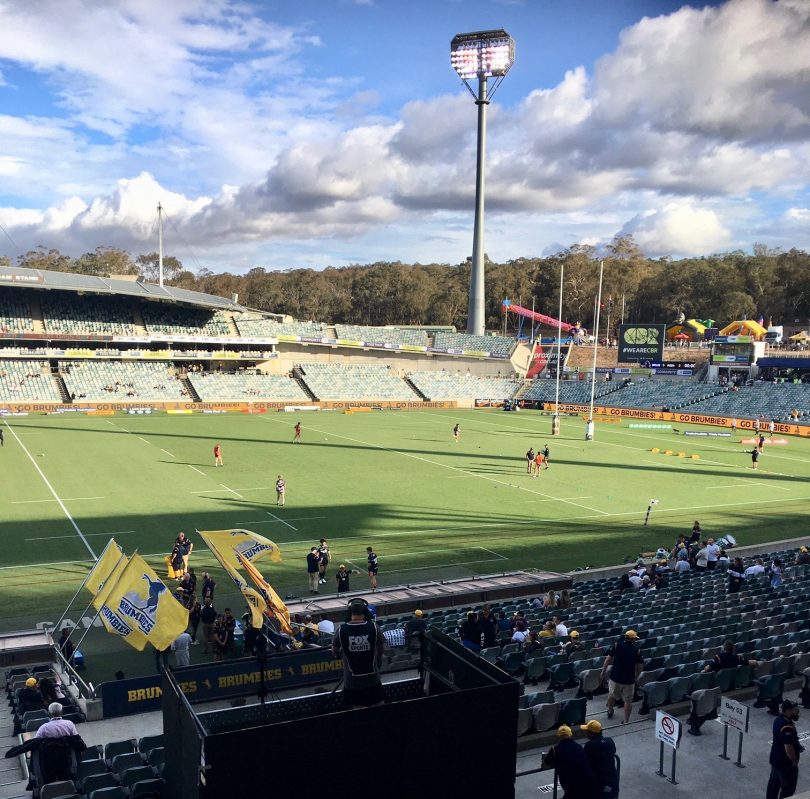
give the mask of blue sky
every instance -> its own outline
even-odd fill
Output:
[[[0,241],[0,255],[15,256],[39,244],[77,255],[101,245],[124,247],[135,254],[155,248],[155,207],[160,200],[168,213],[167,249],[193,268],[229,269],[313,267],[388,260],[458,263],[472,251],[476,106],[449,66],[449,41],[457,32],[504,27],[516,40],[516,62],[489,106],[486,251],[495,260],[545,254],[576,243],[603,244],[619,233],[631,233],[650,256],[701,255],[763,243],[773,248],[810,247],[810,4],[804,0],[744,0],[688,6],[662,0],[303,0],[293,3],[216,0],[110,0],[0,0]]]

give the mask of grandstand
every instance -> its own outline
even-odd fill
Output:
[[[498,377],[477,377],[469,375],[455,375],[446,372],[416,371],[409,375],[410,380],[420,393],[430,400],[476,399],[501,400],[512,398],[522,386],[522,382]]]
[[[34,329],[33,318],[26,298],[23,292],[19,292],[19,298],[8,294],[0,295],[0,333],[31,333]]]
[[[787,383],[782,384],[770,383],[762,383],[716,393],[695,405],[696,410],[714,415],[753,419],[763,416],[768,419],[782,420],[786,421],[790,419],[793,412],[798,410],[798,417],[806,419],[810,414],[810,385]]]
[[[320,339],[325,335],[325,324],[318,322],[302,322],[296,321],[280,322],[265,318],[242,314],[234,316],[234,320],[241,336],[257,338],[258,337],[272,337],[287,336]]]
[[[232,332],[225,313],[218,310],[209,310],[189,308],[181,306],[167,306],[156,303],[144,303],[141,312],[147,332],[153,334],[164,334],[176,336],[211,336],[216,337],[231,336]]]
[[[404,329],[385,327],[363,326],[340,324],[336,324],[335,329],[338,338],[344,340],[360,341],[365,343],[388,344],[396,346],[405,345],[424,347],[428,346],[428,335],[426,331],[417,329]]]
[[[385,366],[343,365],[314,362],[299,366],[300,374],[309,389],[317,399],[330,400],[415,400],[419,398],[409,385]]]
[[[111,297],[75,296],[65,293],[53,294],[45,291],[40,301],[44,327],[47,333],[73,336],[84,335],[111,335],[134,336],[137,332],[133,321],[131,305],[123,298]]]
[[[454,351],[487,352],[496,357],[508,358],[515,347],[514,339],[501,336],[481,336],[459,333],[437,332],[434,336],[433,347],[440,350]]]
[[[188,397],[188,392],[167,363],[103,361],[67,361],[60,364],[61,374],[69,394],[78,400],[95,402],[126,401],[138,402],[151,401],[176,401]]]
[[[47,362],[24,360],[6,360],[0,362],[0,402],[61,402],[62,398],[58,388],[51,375]]]
[[[586,404],[590,402],[591,392],[591,381],[567,381],[560,381],[559,390],[559,398],[561,403]],[[521,399],[535,401],[554,402],[556,394],[556,381],[548,379],[537,379],[532,382],[527,390],[523,395]],[[609,394],[620,389],[622,385],[611,382],[601,382],[597,381],[594,391],[594,396],[600,400]]]
[[[247,372],[225,373],[193,372],[187,377],[202,402],[268,400],[275,401],[308,402],[310,398],[302,389],[297,381],[285,375],[252,374]]]
[[[715,385],[687,382],[676,382],[669,380],[640,380],[626,385],[618,391],[606,393],[600,400],[600,404],[611,407],[647,409],[665,409],[675,410],[707,399],[726,390]]]

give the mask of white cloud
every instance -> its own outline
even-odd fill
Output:
[[[701,207],[691,202],[683,201],[668,204],[659,209],[653,209],[642,212],[628,221],[621,230],[623,234],[631,234],[644,252],[651,256],[676,254],[681,255],[702,255],[717,251],[728,245],[732,237],[730,232],[723,224],[717,213],[711,209]]]

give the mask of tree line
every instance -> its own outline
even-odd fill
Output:
[[[600,257],[604,259],[601,330],[618,322],[622,313],[625,322],[668,323],[681,312],[688,318],[713,319],[722,324],[736,319],[765,317],[765,321],[807,323],[810,318],[810,255],[802,250],[779,251],[756,244],[751,254],[740,251],[677,260],[647,258],[630,236],[619,236],[600,255],[594,247],[578,245],[548,257],[521,258],[498,264],[486,259],[487,329],[503,330],[502,301],[506,298],[556,318],[558,308],[560,271],[564,267],[563,320],[593,326]],[[243,274],[186,269],[177,257],[165,256],[163,277],[169,285],[226,297],[236,293],[244,306],[303,319],[362,325],[453,325],[462,331],[466,325],[470,261],[459,264],[404,264],[398,261],[315,269],[268,270],[258,266]],[[158,253],[133,255],[123,250],[104,246],[74,259],[54,249],[39,247],[16,258],[15,266],[103,276],[140,275],[151,281],[157,281]],[[512,333],[518,320],[510,314],[508,329]],[[0,256],[0,265],[13,265],[10,258]]]

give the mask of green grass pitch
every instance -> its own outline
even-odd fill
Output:
[[[786,445],[767,445],[757,473],[751,470],[750,448],[735,438],[688,438],[668,430],[629,428],[629,422],[597,423],[595,441],[584,442],[584,421],[563,416],[561,437],[550,437],[550,417],[528,411],[518,414],[492,410],[444,411],[241,415],[45,416],[12,417],[2,422],[6,445],[0,452],[3,478],[0,496],[0,631],[23,629],[43,621],[56,621],[90,566],[90,549],[99,554],[112,534],[129,554],[137,549],[160,573],[177,531],[184,530],[196,542],[191,562],[198,574],[209,567],[218,581],[217,607],[230,603],[240,616],[242,603],[193,530],[242,527],[264,535],[278,543],[285,559],[279,564],[260,562],[265,576],[280,594],[306,595],[305,555],[321,536],[329,540],[334,559],[360,569],[351,588],[366,588],[365,547],[372,544],[380,559],[380,586],[531,568],[554,570],[617,564],[641,551],[669,545],[698,518],[708,535],[733,534],[742,545],[803,535],[810,492],[810,441],[789,438]],[[107,679],[124,663],[128,674],[152,669],[151,655],[129,652],[112,636],[94,629],[83,646],[93,680]],[[526,475],[525,451],[549,443],[552,466],[535,479]],[[277,508],[274,485],[279,472],[287,482],[287,507]],[[699,461],[651,453],[653,447],[698,454]],[[76,622],[90,597],[83,591],[68,617]],[[222,444],[225,467],[213,467],[213,445]],[[302,444],[292,444],[294,422],[303,422]],[[642,525],[650,498],[658,499],[647,528]],[[453,442],[452,426],[461,423],[461,441]]]

